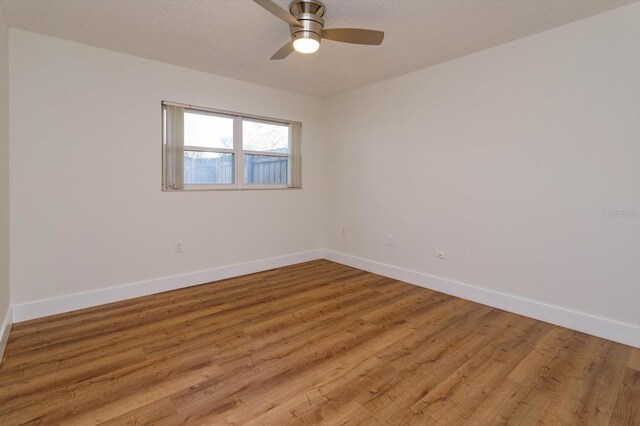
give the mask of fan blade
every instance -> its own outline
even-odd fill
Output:
[[[327,29],[323,30],[322,37],[329,40],[348,43],[370,45],[380,45],[384,38],[384,32],[364,29],[342,28],[338,28],[334,29]]]
[[[298,20],[292,15],[288,12],[270,0],[254,0],[255,4],[256,3],[274,15],[286,22],[290,25],[298,27],[302,26]]]
[[[290,41],[277,51],[270,59],[273,60],[277,60],[286,58],[286,57],[294,51],[293,43],[294,42]]]

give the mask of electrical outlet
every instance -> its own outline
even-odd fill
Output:
[[[386,238],[385,245],[388,247],[392,247],[393,245],[393,237],[391,236],[387,236]]]
[[[447,256],[447,253],[442,251],[436,250],[435,253],[435,257],[440,259],[442,260],[446,260]]]
[[[346,237],[346,229],[344,226],[341,230],[341,235],[342,237]]]
[[[179,254],[183,252],[182,242],[180,241],[176,241],[175,244],[174,248],[174,252],[177,254]]]

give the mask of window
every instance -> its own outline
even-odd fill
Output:
[[[163,190],[168,191],[202,189],[244,189],[301,188],[300,123],[251,116],[163,102]]]

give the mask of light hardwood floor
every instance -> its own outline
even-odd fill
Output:
[[[289,267],[21,323],[13,325],[0,374],[0,424],[149,424],[357,425],[508,425],[640,425],[640,350],[326,261],[315,261]]]

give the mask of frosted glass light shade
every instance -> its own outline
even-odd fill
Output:
[[[294,49],[298,52],[307,54],[316,52],[319,48],[320,44],[317,40],[310,38],[299,38],[293,41],[293,45]]]

